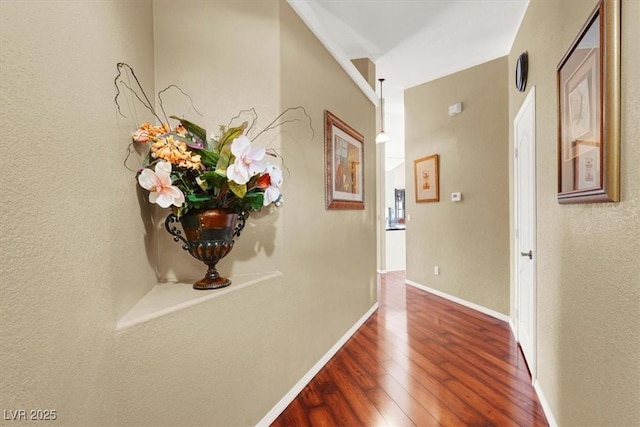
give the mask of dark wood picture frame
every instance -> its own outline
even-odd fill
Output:
[[[325,197],[326,209],[335,210],[359,210],[364,209],[364,137],[354,129],[329,111],[325,109]]]
[[[620,0],[601,0],[558,65],[557,70],[558,112],[558,202],[563,203],[619,202],[620,148]]]
[[[437,202],[439,201],[439,154],[434,154],[414,160],[414,179],[415,199],[416,203]]]

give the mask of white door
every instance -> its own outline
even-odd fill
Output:
[[[528,365],[533,381],[536,377],[536,265],[535,234],[536,214],[535,155],[535,87],[532,87],[514,121],[515,171],[515,237],[516,297],[516,325],[517,337]]]

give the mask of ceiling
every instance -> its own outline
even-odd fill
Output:
[[[529,0],[289,0],[289,2],[331,51],[350,59],[369,58],[375,63],[377,78],[384,78],[385,118],[385,129],[392,139],[386,147],[388,169],[402,162],[404,157],[404,124],[403,94],[406,89],[488,61],[508,54],[527,7]],[[379,95],[379,85],[376,89]]]

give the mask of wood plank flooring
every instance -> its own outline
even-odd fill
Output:
[[[394,272],[381,276],[379,308],[304,389],[271,426],[548,426],[547,422],[531,383],[527,367],[507,323],[404,284],[404,273]]]

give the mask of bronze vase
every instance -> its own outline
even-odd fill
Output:
[[[230,279],[220,276],[216,269],[216,263],[230,252],[234,244],[234,237],[238,237],[245,224],[245,215],[229,209],[207,209],[190,211],[179,219],[172,213],[168,215],[165,224],[167,231],[174,236],[174,241],[183,240],[182,248],[189,251],[192,256],[208,265],[206,276],[194,283],[193,288],[201,290],[217,289],[231,285]],[[184,238],[180,231],[171,223],[180,222],[184,231]]]

